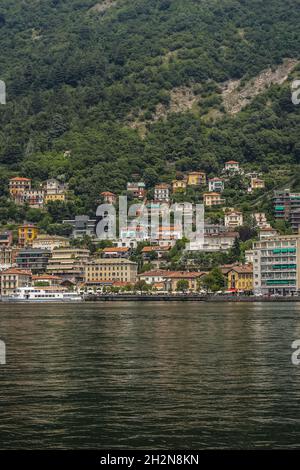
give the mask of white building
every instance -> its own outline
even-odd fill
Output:
[[[224,181],[220,178],[211,178],[213,179],[209,179],[209,192],[223,192],[224,188]]]
[[[238,211],[234,211],[226,213],[225,214],[225,226],[229,228],[234,228],[239,227],[243,225],[243,216],[242,212]]]
[[[240,169],[239,162],[232,160],[225,162],[225,171],[228,172],[234,172],[232,173],[238,172],[236,173],[240,172]]]
[[[299,256],[300,236],[288,235],[290,236],[279,236],[262,240],[254,243],[253,269],[254,275],[254,290],[255,294],[278,295],[285,295],[292,294],[299,291],[300,283],[300,267]]]
[[[157,185],[156,185],[154,189],[154,197],[155,201],[160,202],[169,202],[170,198],[170,187],[168,184],[162,183]]]

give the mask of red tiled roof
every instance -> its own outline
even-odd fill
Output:
[[[229,271],[234,271],[240,274],[246,273],[245,274],[249,273],[249,274],[253,273],[253,265],[238,265],[240,266],[235,266],[230,269]]]
[[[62,278],[58,276],[50,275],[44,274],[46,275],[36,275],[32,276],[32,279],[35,280],[41,279],[50,280],[62,280]]]
[[[20,177],[14,177],[9,180],[11,181],[31,181],[31,180],[30,178]]]
[[[140,277],[155,277],[159,276],[161,277],[169,275],[171,272],[172,271],[162,270],[152,270],[150,271],[149,271],[139,274]]]
[[[226,164],[238,164],[239,162],[231,160],[229,161],[227,161]]]
[[[127,247],[107,247],[109,248],[104,248],[103,251],[105,253],[115,253],[113,252],[121,253],[125,253],[129,251],[129,248]]]
[[[15,268],[10,268],[6,270],[5,270],[0,273],[1,275],[4,274],[22,275],[26,275],[31,276],[31,271],[23,270]]]
[[[117,196],[113,193],[108,191],[106,192],[102,192],[101,195],[104,196]]]

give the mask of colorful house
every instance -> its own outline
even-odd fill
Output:
[[[239,162],[232,160],[225,162],[225,171],[234,172],[239,172],[240,170]]]
[[[209,192],[219,192],[219,193],[223,192],[224,188],[224,181],[220,178],[216,178],[209,179]]]
[[[37,236],[39,231],[37,227],[33,224],[25,224],[23,225],[18,227],[18,243],[20,247],[31,246],[32,246],[33,241]]]
[[[187,180],[187,185],[191,186],[195,186],[206,185],[206,173],[197,171],[198,172],[192,172],[188,173]]]
[[[240,265],[234,267],[229,271],[227,275],[228,283],[228,290],[234,292],[242,291],[245,292],[253,292],[253,265]]]
[[[187,184],[186,180],[173,180],[172,185],[172,187],[173,193],[180,192],[185,192],[187,185]]]
[[[104,192],[103,191],[100,195],[103,199],[104,202],[108,204],[116,204],[117,200],[117,196],[113,193],[108,191]]]
[[[221,205],[225,203],[225,201],[221,196],[219,192],[210,192],[208,193],[204,193],[203,196],[204,205],[208,207],[219,205]]]

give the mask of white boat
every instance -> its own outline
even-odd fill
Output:
[[[15,293],[11,296],[2,296],[2,301],[21,302],[79,302],[83,300],[81,295],[76,292],[69,292],[49,291],[41,289],[34,287],[24,287],[22,288],[18,288]]]

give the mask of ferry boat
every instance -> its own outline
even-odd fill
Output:
[[[79,302],[83,300],[82,296],[76,292],[69,292],[49,291],[33,287],[24,287],[22,288],[18,288],[15,293],[11,296],[6,297],[2,296],[2,301],[17,302]]]

